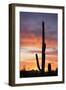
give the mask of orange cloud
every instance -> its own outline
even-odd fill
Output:
[[[20,39],[20,46],[24,47],[23,46],[25,47],[28,46],[41,47],[41,38],[39,37],[34,36],[36,35],[31,34],[31,36],[27,37],[29,36],[23,37]]]
[[[57,47],[57,41],[54,39],[50,38],[46,38],[45,43],[46,41],[46,47],[48,48],[51,47],[49,48],[53,48]]]
[[[32,33],[28,34],[30,33],[25,34],[27,33],[21,33],[20,38],[20,45],[21,47],[25,46],[23,47],[29,46],[33,46],[37,48],[41,48],[42,44],[42,39],[41,35],[39,36],[37,36]],[[46,38],[45,40],[46,46],[47,48],[51,47],[49,48],[53,48],[57,47],[57,41],[55,39],[51,38]]]

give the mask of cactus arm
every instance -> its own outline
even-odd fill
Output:
[[[38,69],[41,71],[39,64],[38,57],[37,53],[36,56],[36,60]]]

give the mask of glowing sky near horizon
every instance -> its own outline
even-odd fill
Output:
[[[42,55],[41,57],[42,45],[42,21],[46,22],[45,23],[45,36],[46,50],[45,52],[46,54],[45,67],[45,71],[46,69],[47,71],[48,63],[51,63],[51,66],[54,71],[58,66],[57,67],[58,63],[58,57],[57,59],[58,54],[57,56],[58,52],[57,49],[58,49],[57,41],[58,37],[57,28],[58,17],[57,14],[43,13],[38,13],[24,12],[20,12],[20,70],[23,70],[25,67],[25,70],[38,70],[36,62],[36,58],[35,55],[37,52],[39,59],[40,65],[41,67],[41,61]]]

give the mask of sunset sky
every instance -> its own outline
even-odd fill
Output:
[[[57,14],[47,13],[40,13],[24,12],[20,12],[20,70],[24,70],[22,69],[29,70],[38,70],[36,62],[36,58],[35,55],[37,52],[40,64],[41,67],[41,60],[42,56],[41,58],[42,46],[42,21],[46,22],[45,23],[45,37],[46,49],[45,53],[46,53],[45,65],[45,69],[47,72],[48,63],[51,63],[51,67],[53,71],[54,70],[57,68],[58,62],[57,58],[58,54],[57,56],[58,52],[57,50],[58,48],[57,41],[58,37],[57,28],[58,27],[57,24],[58,24],[57,22],[58,18]]]

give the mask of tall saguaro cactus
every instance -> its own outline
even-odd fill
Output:
[[[45,40],[45,33],[44,22],[42,22],[42,64],[40,69],[40,67],[38,57],[37,53],[36,56],[36,60],[38,69],[44,74],[45,70],[45,51],[46,47]]]

